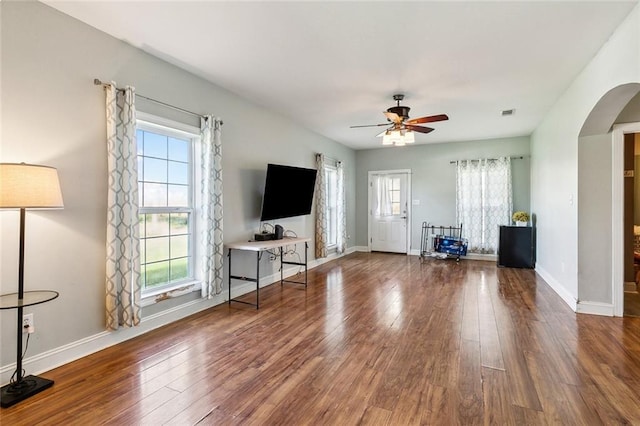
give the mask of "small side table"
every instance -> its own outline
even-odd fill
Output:
[[[254,306],[259,310],[260,272],[260,262],[263,252],[270,249],[278,249],[280,258],[280,273],[281,277],[280,282],[282,286],[284,282],[298,284],[302,284],[307,288],[307,278],[308,264],[307,259],[308,243],[312,238],[304,237],[284,237],[283,239],[277,240],[259,241],[239,242],[228,244],[228,260],[229,276],[228,280],[229,296],[228,305],[233,301]],[[234,250],[240,250],[256,252],[256,274],[255,278],[248,277],[243,275],[236,275],[232,274],[231,263],[231,255]],[[251,282],[255,282],[256,286],[256,304],[236,299],[231,297],[231,280],[237,280]],[[303,242],[305,246],[305,253],[304,262],[285,261],[283,258],[283,247],[287,245],[295,245]],[[291,265],[304,266],[305,275],[304,282],[299,281],[287,280],[284,277],[284,265]]]
[[[0,295],[0,310],[11,309],[17,309],[17,357],[16,368],[17,380],[0,388],[0,407],[7,408],[44,390],[52,386],[55,383],[51,380],[31,375],[23,378],[22,367],[22,337],[23,333],[22,320],[24,307],[36,305],[50,301],[58,297],[60,293],[50,290],[38,290],[34,291],[25,291],[20,299],[18,293],[13,293]]]

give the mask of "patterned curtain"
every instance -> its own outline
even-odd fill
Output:
[[[457,223],[463,223],[463,237],[468,239],[468,251],[477,253],[492,254],[497,253],[498,239],[498,226],[507,225],[511,223],[512,201],[511,157],[502,157],[498,159],[488,159],[457,161],[456,194]]]
[[[325,168],[326,162],[323,154],[316,154],[316,165],[317,173],[315,197],[316,195],[316,214],[315,237],[315,258],[323,258],[327,256],[328,226],[328,214],[326,202],[326,181]]]
[[[342,162],[338,161],[336,165],[337,173],[337,209],[338,223],[337,246],[337,253],[340,254],[345,253],[347,236],[346,223],[346,205],[344,167]]]
[[[202,282],[202,297],[210,298],[222,291],[223,283],[223,193],[222,168],[221,119],[213,116],[206,116],[201,119],[201,193],[199,210],[201,214],[201,222],[203,231],[201,234],[199,255],[200,275]]]
[[[138,225],[138,192],[135,93],[134,87],[128,87],[123,91],[118,91],[114,82],[105,86],[106,98],[106,106],[108,165],[107,255],[106,262],[106,325],[108,329],[114,330],[121,326],[128,327],[137,326],[140,322],[141,317],[140,296],[141,292],[140,273],[140,255]]]

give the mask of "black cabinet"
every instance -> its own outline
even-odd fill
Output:
[[[534,268],[535,264],[535,246],[534,229],[531,227],[507,226],[499,226],[498,267],[529,268]]]

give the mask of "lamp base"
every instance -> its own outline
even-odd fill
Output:
[[[2,387],[0,390],[0,406],[3,408],[7,408],[32,396],[50,387],[54,384],[55,381],[31,375],[25,377],[19,382],[11,383]]]

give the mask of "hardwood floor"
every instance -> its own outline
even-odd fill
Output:
[[[222,305],[43,374],[56,381],[54,387],[13,407],[0,410],[1,425],[70,424],[156,425],[275,424],[385,425],[426,424],[640,424],[640,318],[612,318],[574,314],[532,270],[499,269],[489,262],[428,260],[422,265],[417,257],[374,253],[356,253],[310,270],[308,290],[296,285],[273,285],[261,291],[261,310],[241,305]]]

